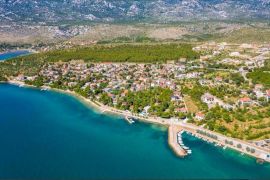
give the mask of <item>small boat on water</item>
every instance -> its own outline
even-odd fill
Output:
[[[22,84],[20,84],[19,87],[24,87],[24,85]]]
[[[181,147],[185,150],[189,150],[189,148],[185,146]]]
[[[126,116],[125,119],[131,124],[133,124],[135,121],[130,117]]]
[[[40,90],[42,91],[47,91],[49,89],[45,87]]]
[[[188,155],[189,154],[192,154],[192,150],[187,150]]]

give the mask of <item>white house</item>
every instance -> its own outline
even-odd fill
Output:
[[[259,98],[266,96],[265,95],[262,90],[263,89],[263,85],[259,84],[256,84],[254,90],[253,91],[258,99]]]
[[[205,93],[201,98],[202,102],[207,103],[205,104],[210,104],[214,103],[215,99],[216,98],[212,95],[208,93]]]
[[[200,121],[204,119],[205,118],[205,114],[201,112],[197,112],[199,113],[196,113],[195,118]]]

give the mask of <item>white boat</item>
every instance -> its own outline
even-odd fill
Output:
[[[187,153],[190,154],[192,153],[192,150],[187,150]]]
[[[127,116],[124,118],[131,124],[132,124],[136,121],[132,120],[133,119]]]
[[[186,150],[189,150],[189,148],[185,146],[181,147]]]

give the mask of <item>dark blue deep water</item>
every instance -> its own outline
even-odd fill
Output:
[[[6,60],[20,56],[30,54],[30,52],[26,50],[20,50],[16,51],[13,51],[4,53],[0,53],[0,61]]]
[[[270,164],[259,165],[253,158],[244,156],[234,151],[218,148],[188,135],[184,135],[184,143],[192,149],[192,155],[184,159],[177,158],[169,148],[167,142],[167,132],[160,127],[137,122],[131,125],[119,117],[101,114],[94,111],[73,97],[55,92],[26,88],[21,88],[6,84],[0,84],[0,179],[99,179],[118,179],[122,178],[135,179],[198,178],[237,178],[270,179]]]

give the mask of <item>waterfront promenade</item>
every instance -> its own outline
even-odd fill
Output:
[[[176,119],[166,119],[158,117],[141,116],[134,114],[129,111],[123,111],[112,107],[106,106],[98,102],[83,97],[79,95],[74,92],[67,90],[51,89],[63,93],[69,94],[78,98],[87,103],[93,107],[104,113],[104,112],[109,113],[113,113],[124,117],[129,117],[146,122],[151,123],[167,126],[169,129],[169,142],[170,146],[172,147],[174,151],[177,150],[177,154],[182,157],[182,150],[176,147],[175,142],[175,137],[177,137],[177,132],[179,132],[179,129],[182,129],[193,134],[200,138],[209,142],[218,143],[219,145],[228,147],[237,151],[265,161],[270,162],[270,154],[269,150],[257,146],[248,142],[242,140],[229,137],[223,135],[192,124],[182,122]],[[15,85],[24,86],[24,82],[16,81],[9,81],[9,83]],[[52,89],[49,87],[45,86],[41,88]],[[31,87],[35,87],[27,85],[26,86]]]

